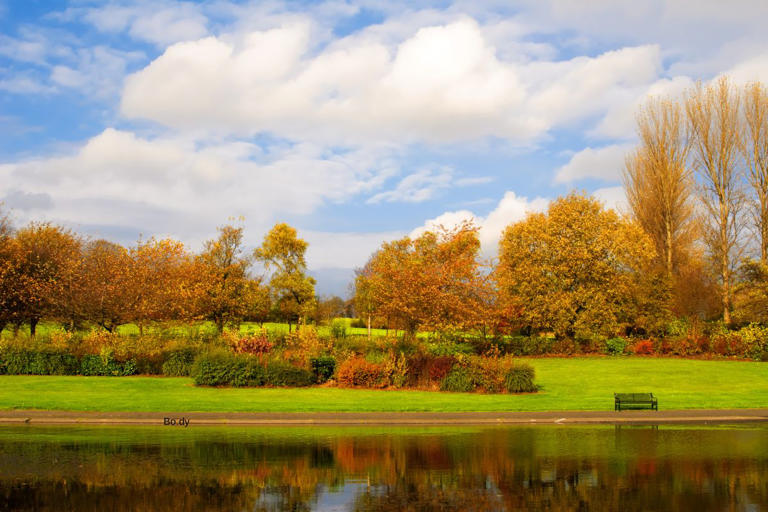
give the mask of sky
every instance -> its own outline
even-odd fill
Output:
[[[0,199],[18,226],[34,220],[58,223],[89,236],[130,244],[140,238],[174,236],[196,251],[225,223],[242,223],[247,247],[256,247],[273,224],[287,221],[310,243],[306,259],[322,294],[346,295],[353,268],[361,266],[382,242],[471,218],[479,225],[483,254],[493,257],[503,228],[574,189],[591,192],[609,207],[622,208],[621,167],[635,141],[634,114],[649,95],[679,96],[698,80],[707,82],[727,73],[736,83],[768,79],[768,1],[652,0],[642,2],[617,0],[435,1],[176,1],[0,0]]]

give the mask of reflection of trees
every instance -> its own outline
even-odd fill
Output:
[[[568,509],[674,510],[768,508],[768,429],[719,430],[581,429],[522,428],[485,430],[468,434],[347,435],[290,437],[290,433],[243,442],[195,439],[187,443],[83,443],[0,441],[0,510],[217,510],[297,511],[313,509],[321,493],[347,490],[352,511],[407,510],[485,510]],[[362,482],[362,492],[349,493],[351,482]]]

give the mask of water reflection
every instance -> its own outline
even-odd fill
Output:
[[[727,427],[579,427],[573,426],[464,429],[442,428],[419,429],[200,429],[170,430],[162,428],[0,427],[0,510],[249,510],[260,511],[345,510],[361,511],[526,510],[768,510],[768,425],[744,425]]]

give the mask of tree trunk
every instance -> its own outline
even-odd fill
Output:
[[[367,317],[367,328],[368,340],[370,341],[372,338],[371,319],[371,317],[370,313]],[[0,331],[1,333],[1,329]]]
[[[37,337],[36,336],[36,329],[37,325],[39,322],[39,318],[31,318],[30,321],[30,336],[33,338]]]
[[[673,243],[672,239],[673,235],[672,231],[671,220],[667,217],[665,224],[666,237],[665,242],[665,262],[667,278],[671,280],[673,272]]]
[[[731,306],[731,297],[730,274],[730,270],[728,267],[727,257],[724,256],[722,264],[723,294],[722,293],[723,315],[723,320],[726,325],[731,325],[731,316],[730,312]]]
[[[144,326],[142,322],[141,322],[138,324],[140,336],[142,336],[143,338],[144,332]]]
[[[289,334],[291,333],[291,329],[292,325],[290,318],[288,321],[289,330]]]

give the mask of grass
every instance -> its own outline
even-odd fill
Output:
[[[521,411],[570,410],[613,410],[613,392],[652,392],[658,396],[660,409],[685,409],[768,408],[768,363],[718,360],[710,361],[675,359],[586,357],[582,358],[546,358],[529,360],[537,371],[537,382],[541,387],[540,393],[521,395],[487,395],[414,391],[383,391],[328,388],[272,389],[196,388],[188,378],[134,377],[0,376],[0,409],[34,409],[100,411],[255,412],[365,411]]]
[[[202,333],[217,334],[215,324],[209,321],[176,325],[150,326],[145,329],[146,334],[160,333],[184,337]],[[253,322],[242,322],[239,329],[241,333],[258,333],[263,328],[272,333],[288,333],[288,323],[267,322],[260,324]],[[60,324],[53,322],[41,322],[37,327],[37,335],[44,338],[55,332],[63,332],[64,328]],[[138,325],[130,323],[122,325],[117,328],[118,334],[125,336],[138,336],[140,332]],[[346,318],[347,334],[357,336],[367,335],[367,328],[350,327],[352,319]],[[372,328],[372,336],[377,337],[388,335],[393,336],[402,335],[403,331],[379,329]],[[320,336],[331,336],[331,329],[329,325],[316,326]],[[13,334],[11,329],[7,328],[0,334],[0,338],[11,338]],[[29,325],[23,325],[19,333],[23,336],[29,335]],[[430,333],[419,333],[418,337],[427,337]],[[293,323],[292,330],[297,328]]]

